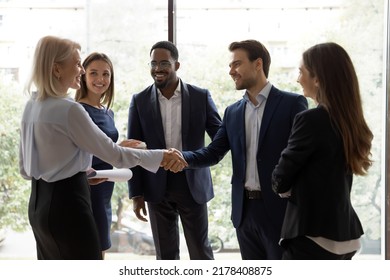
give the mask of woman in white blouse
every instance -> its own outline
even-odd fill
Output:
[[[81,64],[80,45],[70,40],[46,35],[38,42],[35,52],[31,79],[27,86],[29,93],[35,84],[37,91],[31,93],[31,98],[26,105],[21,124],[20,155],[20,173],[25,179],[32,180],[32,189],[29,206],[29,218],[37,244],[37,259],[102,259],[99,239],[91,208],[90,193],[86,172],[91,166],[92,154],[118,168],[129,168],[139,165],[153,173],[166,163],[178,162],[171,170],[178,171],[187,165],[178,152],[165,150],[143,150],[124,147],[117,145],[96,126],[82,106],[68,96],[68,89],[79,89],[81,76],[85,72]],[[120,144],[126,146],[126,140]]]

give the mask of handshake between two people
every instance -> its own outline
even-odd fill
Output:
[[[170,149],[164,151],[164,154],[163,159],[160,166],[164,168],[165,170],[169,170],[172,172],[176,173],[182,171],[186,166],[187,168],[188,164],[183,157],[181,152],[178,150],[174,148],[170,148]]]
[[[168,149],[164,149],[163,158],[160,165],[162,167],[166,170],[170,170],[172,172],[176,173],[182,171],[188,165],[184,158],[183,158],[182,154],[179,150],[172,148]],[[142,141],[131,139],[126,139],[119,143],[120,146],[125,147],[131,148],[146,149],[146,144]],[[97,185],[106,181],[107,181],[107,178],[88,178],[89,185]],[[87,171],[87,175],[96,170],[91,168]]]
[[[164,155],[160,166],[164,168],[165,170],[169,170],[172,172],[176,173],[181,171],[186,167],[188,166],[187,162],[184,159],[181,152],[175,148],[171,148],[164,151]],[[127,139],[122,141],[119,145],[124,147],[137,148],[146,149],[146,144],[143,142],[138,140],[132,139]]]

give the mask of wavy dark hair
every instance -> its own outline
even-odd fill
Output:
[[[339,45],[332,42],[314,45],[303,53],[303,64],[308,70],[311,76],[318,78],[319,88],[317,95],[317,102],[327,110],[333,123],[337,128],[342,136],[346,161],[352,173],[359,175],[365,175],[372,164],[371,155],[371,147],[373,135],[366,122],[364,117],[358,79],[351,59],[347,52]]]

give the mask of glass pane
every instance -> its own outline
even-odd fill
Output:
[[[181,64],[179,75],[186,81],[210,89],[221,114],[228,105],[241,98],[244,93],[235,91],[233,82],[228,74],[228,46],[231,42],[247,39],[256,39],[265,44],[270,51],[272,60],[269,80],[278,88],[300,93],[302,88],[296,83],[298,75],[298,65],[303,50],[315,44],[328,41],[337,42],[345,48],[353,60],[359,79],[366,118],[375,136],[373,143],[372,156],[374,163],[366,177],[355,177],[352,193],[353,204],[363,224],[365,233],[359,258],[373,257],[380,258],[381,248],[381,209],[382,179],[381,174],[382,158],[383,122],[384,110],[383,106],[385,89],[383,80],[384,12],[384,1],[380,0],[369,1],[335,0],[298,1],[294,0],[263,1],[249,0],[219,0],[211,1],[202,0],[198,1],[177,1],[177,38]],[[218,234],[224,241],[233,243],[236,238],[230,221],[230,186],[231,166],[230,159],[227,155],[220,165],[212,168],[216,196],[210,203],[210,234]]]
[[[122,138],[126,136],[128,107],[133,93],[137,92],[152,83],[148,67],[150,47],[157,41],[168,39],[167,14],[167,1],[163,0],[84,0],[54,0],[32,1],[14,0],[4,1],[0,0],[0,95],[3,101],[0,105],[0,244],[0,258],[36,258],[35,242],[30,229],[27,217],[27,208],[30,191],[30,183],[19,176],[18,155],[19,130],[21,113],[28,96],[23,93],[23,88],[29,74],[33,53],[37,42],[42,36],[53,35],[78,41],[82,47],[82,59],[92,51],[104,52],[110,57],[114,65],[115,77],[115,93],[114,108],[116,125]],[[115,216],[119,198],[129,204],[127,184],[122,183],[116,185],[112,203]]]

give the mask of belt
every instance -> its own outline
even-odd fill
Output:
[[[245,195],[247,199],[254,200],[258,200],[262,199],[262,195],[261,191],[257,190],[245,190]]]

